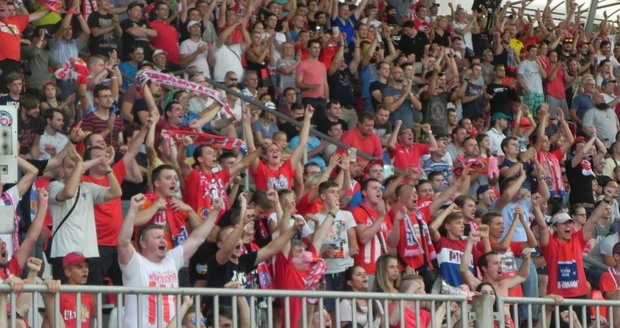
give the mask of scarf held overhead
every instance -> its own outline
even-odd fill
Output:
[[[166,140],[171,138],[176,142],[180,142],[184,136],[190,136],[194,140],[193,144],[196,145],[207,144],[220,149],[239,151],[245,155],[248,155],[248,150],[243,140],[225,137],[198,132],[179,130],[163,130],[162,135]]]
[[[152,81],[178,89],[189,91],[193,91],[213,99],[222,106],[227,113],[231,116],[234,117],[229,105],[227,103],[222,97],[220,93],[214,89],[210,88],[198,83],[192,82],[160,72],[152,70],[147,70],[142,72],[136,77],[136,81],[142,86],[148,81]]]

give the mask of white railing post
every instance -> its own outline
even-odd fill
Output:
[[[475,315],[474,328],[484,328],[493,327],[494,320],[493,319],[493,302],[490,295],[478,295],[473,297],[473,312]],[[465,313],[462,313],[461,318],[462,322],[467,322],[468,318]]]

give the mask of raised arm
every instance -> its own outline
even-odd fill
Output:
[[[254,218],[248,215],[247,204],[247,200],[243,194],[239,196],[240,200],[240,204],[241,212],[240,216],[241,218],[240,222],[235,225],[233,230],[228,236],[226,240],[221,241],[223,246],[219,248],[216,254],[216,260],[219,265],[223,265],[228,262],[230,256],[234,250],[242,236],[244,225],[249,222]]]
[[[222,199],[218,198],[213,199],[213,208],[209,212],[207,219],[202,222],[199,226],[192,231],[187,240],[183,242],[182,246],[184,251],[184,260],[187,261],[192,257],[197,250],[205,241],[207,237],[213,228],[216,220],[220,212],[224,205]],[[192,208],[188,209],[196,215]]]
[[[121,230],[119,234],[118,245],[118,260],[120,265],[127,265],[133,257],[135,250],[132,244],[131,239],[133,234],[134,220],[139,209],[143,205],[146,200],[145,196],[142,194],[137,194],[132,197],[130,207],[121,227]]]
[[[604,217],[608,217],[610,209],[610,205],[603,201],[597,206],[590,217],[586,221],[583,227],[583,236],[586,241],[591,240],[593,232],[600,218]]]
[[[37,212],[26,234],[26,236],[19,249],[15,255],[18,261],[19,267],[24,267],[33,249],[39,238],[46,216],[48,207],[48,191],[45,189],[38,189],[37,192],[38,203]]]
[[[24,195],[28,191],[29,191],[31,186],[38,174],[38,169],[26,160],[18,156],[18,167],[22,172],[22,176],[17,185],[20,197]]]
[[[114,160],[115,154],[114,150],[111,146],[106,149],[106,155],[105,162],[104,166],[106,170],[106,176],[108,180],[109,186],[110,186],[105,195],[105,200],[106,202],[113,199],[121,197],[122,193],[122,188],[121,190],[120,184],[115,175],[111,166]]]
[[[471,232],[468,238],[467,242],[460,265],[459,270],[461,277],[465,283],[471,290],[475,290],[480,283],[480,282],[472,273],[469,268],[472,263],[472,251],[473,247],[477,242],[481,240],[479,232]]]
[[[380,201],[377,210],[379,217],[374,221],[372,225],[368,226],[364,225],[357,225],[356,230],[358,240],[359,244],[366,244],[370,242],[375,236],[381,227],[385,220],[386,214],[385,203],[382,201]]]
[[[275,255],[279,252],[283,252],[283,255],[288,259],[289,252],[283,250],[289,249],[284,246],[289,245],[291,240],[303,227],[306,223],[302,218],[297,218],[294,226],[287,228],[286,232],[282,232],[279,236],[264,247],[259,250],[256,259],[255,263],[259,263],[264,261]]]
[[[538,239],[540,247],[547,247],[549,240],[549,232],[548,227],[545,220],[544,215],[540,209],[540,205],[543,201],[541,196],[538,194],[534,194],[532,197],[532,208],[537,227],[538,227],[539,233]]]
[[[300,134],[300,141],[298,146],[291,155],[290,159],[291,163],[296,163],[301,162],[302,156],[306,150],[306,146],[308,142],[309,138],[309,134],[311,121],[315,110],[311,105],[306,106],[304,119],[302,127]]]
[[[74,169],[69,177],[66,179],[64,187],[56,196],[56,201],[64,201],[70,199],[74,197],[80,184],[82,173],[82,169],[83,161],[81,157],[72,145],[67,146],[71,147],[67,156],[70,157],[67,160],[73,161],[75,165]]]

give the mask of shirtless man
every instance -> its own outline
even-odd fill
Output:
[[[484,283],[491,284],[495,289],[497,297],[508,297],[508,291],[526,281],[529,273],[529,258],[532,250],[527,248],[522,250],[523,263],[516,275],[502,280],[502,268],[499,254],[495,252],[488,252],[481,256],[478,262],[478,266],[482,273],[482,281],[475,277],[469,270],[469,266],[472,259],[472,249],[477,242],[480,241],[483,233],[488,233],[488,231],[478,231],[470,233],[460,267],[460,272],[463,280],[470,290],[476,290],[479,284]],[[510,313],[507,305],[503,313]]]

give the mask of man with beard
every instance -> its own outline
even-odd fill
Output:
[[[583,118],[583,124],[584,132],[590,135],[592,131],[593,126],[599,138],[604,143],[608,149],[615,140],[617,132],[620,130],[620,125],[614,108],[612,108],[604,101],[604,97],[602,93],[598,93],[593,96],[592,101],[593,109],[586,112]]]
[[[428,82],[428,89],[423,93],[421,98],[423,102],[423,117],[424,123],[428,123],[437,135],[444,136],[448,134],[448,125],[446,112],[447,112],[448,103],[457,100],[459,93],[448,89],[446,74],[442,73],[437,69],[427,73],[425,78]],[[458,75],[458,70],[455,62],[452,57],[445,57],[447,63],[453,75]]]
[[[44,114],[47,124],[43,133],[40,137],[39,148],[39,160],[47,160],[54,156],[65,148],[69,141],[68,137],[63,133],[64,121],[64,115],[59,109],[49,109]]]
[[[39,100],[31,95],[24,95],[20,97],[19,106],[20,110],[18,116],[18,127],[19,149],[20,155],[34,159],[38,159],[40,155],[39,143],[41,134],[43,134],[45,124],[40,117]]]
[[[412,81],[405,79],[403,69],[398,66],[392,67],[392,79],[388,86],[383,91],[383,106],[391,112],[390,120],[393,124],[400,120],[406,130],[414,127],[414,122],[420,123],[422,115],[416,114],[415,115],[414,110],[419,112],[422,108],[422,104],[419,99],[417,94],[413,93],[411,86]]]
[[[82,120],[82,128],[86,136],[92,133],[100,134],[105,140],[107,144],[112,146],[118,152],[120,145],[119,141],[120,135],[123,129],[123,122],[112,110],[115,100],[112,91],[107,85],[99,84],[93,89],[93,98],[95,106],[95,111],[85,115]]]

